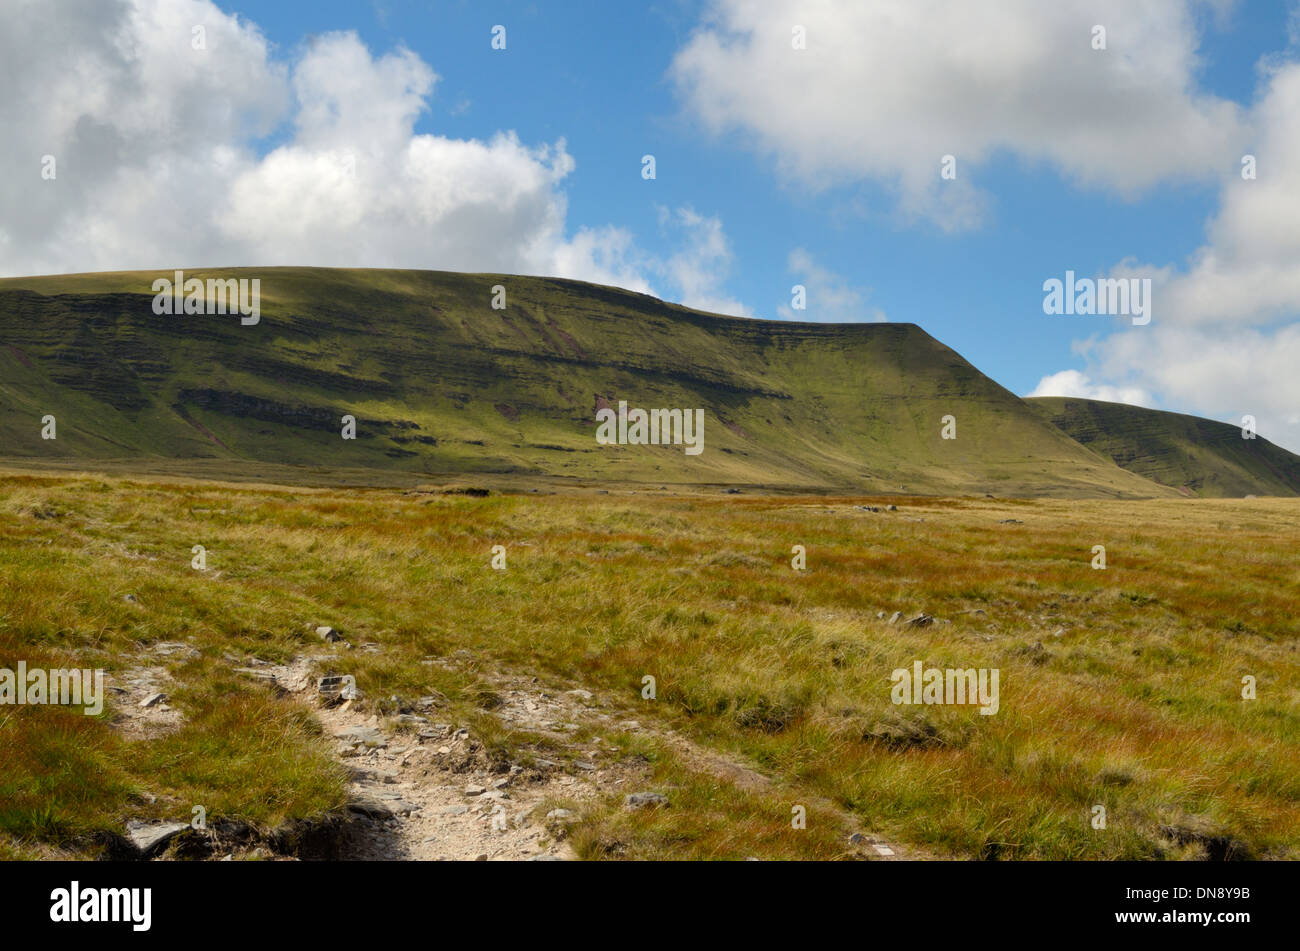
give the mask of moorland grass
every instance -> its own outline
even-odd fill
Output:
[[[774,779],[771,789],[745,792],[703,773],[652,737],[613,730],[600,736],[676,791],[673,809],[631,813],[612,800],[590,809],[571,835],[586,858],[838,858],[847,852],[836,818],[819,802],[850,811],[864,827],[928,854],[1011,859],[1199,858],[1229,842],[1231,855],[1291,859],[1300,854],[1300,693],[1296,675],[1299,507],[1294,500],[1009,501],[990,499],[870,499],[681,495],[624,491],[478,497],[392,490],[262,488],[87,476],[0,475],[0,666],[34,662],[125,669],[159,641],[186,641],[200,656],[167,662],[186,725],[168,736],[126,741],[102,718],[56,708],[0,708],[0,857],[37,857],[64,850],[93,855],[97,836],[129,818],[187,814],[190,803],[267,828],[340,808],[346,780],[308,710],[231,671],[240,656],[280,662],[321,647],[313,628],[329,623],[381,652],[352,651],[341,660],[377,712],[388,698],[444,694],[449,714],[510,755],[525,755],[537,738],[505,730],[490,713],[492,672],[527,672],[555,685],[582,685],[626,704],[638,719],[755,763]],[[889,674],[918,660],[930,666],[1000,669],[1000,711],[983,717],[974,706],[893,706]],[[892,612],[935,616],[930,627],[887,623]],[[809,829],[791,829],[791,806],[809,802]],[[208,571],[190,568],[192,545],[207,548]],[[807,570],[791,568],[792,545],[807,547]],[[470,661],[454,668],[422,662],[459,653]],[[491,569],[491,547],[506,546],[507,569]],[[1107,569],[1091,568],[1093,545],[1106,546]],[[643,677],[655,677],[657,699],[642,700]],[[1092,828],[1093,806],[1106,807],[1106,829]],[[1258,699],[1241,698],[1245,676],[1254,677]],[[885,500],[896,512],[862,511]]]

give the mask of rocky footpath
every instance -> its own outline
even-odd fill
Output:
[[[581,687],[553,689],[534,677],[500,674],[488,678],[494,701],[490,713],[511,734],[529,736],[533,742],[521,745],[515,760],[448,715],[446,698],[435,694],[404,702],[395,697],[381,705],[362,697],[351,676],[321,673],[339,669],[339,654],[321,652],[280,665],[228,655],[233,670],[313,708],[350,779],[347,814],[262,835],[237,823],[221,823],[200,832],[178,822],[132,823],[122,844],[134,858],[429,860],[476,861],[508,860],[559,861],[576,859],[566,833],[588,804],[619,801],[627,810],[670,807],[672,791],[650,787],[648,765],[639,757],[627,757],[601,735],[643,733],[670,748],[687,767],[751,792],[769,788],[772,780],[748,765],[701,746],[674,732],[633,720],[631,707],[610,702]],[[167,713],[162,668],[154,668],[130,681],[128,731],[144,733],[149,721]],[[900,848],[857,830],[852,816],[820,800],[811,800],[840,815],[847,834],[846,855],[890,859],[906,857]],[[350,646],[331,627],[318,630],[325,651]],[[432,662],[454,667],[475,660],[464,651]],[[359,649],[382,650],[379,645],[363,644]]]

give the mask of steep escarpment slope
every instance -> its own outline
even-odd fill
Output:
[[[1049,421],[1081,443],[1112,459],[1120,466],[1163,485],[1182,489],[1185,493],[1203,497],[1286,496],[1300,494],[1300,457],[1258,436],[1244,439],[1241,427],[1198,417],[1121,404],[1076,398],[1044,397],[1028,399]]]
[[[260,280],[260,320],[245,326],[237,315],[157,315],[152,282],[173,272],[125,272],[0,280],[0,458],[202,463],[206,472],[228,461],[231,476],[256,463],[430,475],[509,473],[587,480],[853,489],[896,492],[1132,496],[1170,493],[1071,439],[1036,411],[913,324],[822,325],[720,317],[672,305],[645,295],[568,280],[445,272],[294,268],[187,270],[185,277]],[[595,438],[597,408],[623,401],[630,407],[704,409],[703,453],[688,455],[681,446],[600,445]],[[57,440],[41,439],[41,419],[56,417]],[[342,418],[356,419],[356,440],[341,439]],[[946,416],[954,419],[956,439],[941,438]]]

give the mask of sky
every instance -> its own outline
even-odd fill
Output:
[[[706,310],[767,319],[914,322],[1016,394],[1088,396],[1201,415],[1237,424],[1249,413],[1263,436],[1300,452],[1300,13],[1295,3],[1272,0],[693,0],[534,2],[464,0],[4,0],[0,15],[0,276],[140,268],[295,265],[401,267],[558,275],[626,287]],[[1044,314],[1045,281],[1077,277],[1150,279],[1151,319]],[[794,307],[794,285],[806,288],[806,307]]]

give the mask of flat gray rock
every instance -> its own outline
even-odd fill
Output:
[[[143,857],[147,857],[155,853],[178,834],[190,828],[188,824],[180,823],[148,824],[144,823],[127,823],[127,836]]]
[[[374,819],[389,819],[394,818],[394,812],[388,805],[375,799],[365,798],[358,798],[348,804],[348,809],[355,813],[367,816]]]
[[[153,652],[165,655],[179,654],[188,654],[193,655],[198,653],[194,648],[183,642],[159,642],[152,646]]]
[[[384,733],[377,728],[366,726],[354,726],[345,729],[337,734],[337,738],[352,745],[363,745],[370,748],[383,748],[387,746],[387,739]]]

